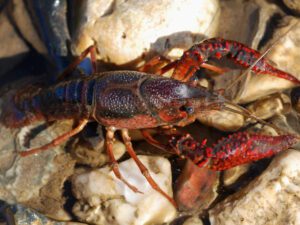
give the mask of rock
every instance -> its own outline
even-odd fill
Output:
[[[156,191],[152,189],[141,173],[133,160],[130,159],[119,164],[121,173],[126,180],[138,188],[143,194],[132,192],[124,183],[117,179],[109,167],[105,167],[100,169],[84,172],[73,176],[72,183],[73,192],[77,200],[73,208],[73,212],[81,221],[94,224],[120,224],[124,225],[129,224],[158,224],[170,222],[176,215],[176,210],[172,204],[164,197]],[[139,158],[150,171],[151,176],[166,193],[172,196],[171,181],[171,172],[170,163],[165,159],[161,157],[155,157],[139,156]]]
[[[204,113],[198,116],[197,118],[200,122],[204,124],[219,129],[217,130],[226,131],[234,131],[239,129],[245,125],[245,121],[244,116],[233,112],[222,110],[218,110],[220,111],[215,111]],[[238,109],[235,110],[239,111]]]
[[[26,54],[29,50],[27,46],[17,33],[8,18],[4,13],[1,13],[0,16],[0,39],[2,43],[1,45],[0,52],[0,57],[1,61],[0,66],[1,70],[0,71],[0,76],[4,74],[10,70],[24,59],[24,58]]]
[[[213,209],[209,211],[210,219],[212,225],[240,224],[247,225],[253,224],[257,225],[276,224],[299,224],[300,188],[299,163],[300,165],[300,152],[293,150],[289,150],[277,156],[263,173],[263,174],[254,180],[245,188],[236,193],[217,205]]]
[[[281,129],[283,133],[287,133],[294,134],[298,136],[300,135],[300,127],[299,118],[298,114],[294,111],[291,112],[291,113],[284,115],[279,115],[273,118],[269,121]],[[300,148],[300,142],[293,146],[296,148]]]
[[[247,109],[260,119],[268,119],[274,116],[275,115],[282,114],[286,114],[291,111],[291,102],[290,97],[285,94],[281,93],[276,93],[271,95],[270,95],[256,101],[248,106],[247,105]]]
[[[6,219],[7,223],[11,224],[26,225],[35,225],[39,224],[56,225],[84,225],[86,224],[75,222],[59,222],[51,219],[31,209],[25,207],[19,204],[15,205],[9,205],[1,204],[1,215],[4,215],[5,219]]]
[[[244,165],[237,166],[230,169],[224,171],[223,180],[223,182],[225,186],[229,186],[236,182],[238,179],[239,178],[248,171],[250,165],[248,164],[242,164]]]
[[[300,87],[297,87],[293,89],[290,94],[291,98],[291,102],[292,102],[293,109],[299,113],[300,113]]]
[[[96,43],[99,53],[99,59],[118,65],[129,64],[134,64],[147,54],[153,54],[170,55],[174,57],[178,57],[182,55],[183,50],[191,47],[193,43],[198,42],[206,37],[215,36],[218,23],[218,1],[198,0],[166,0],[162,1],[156,0],[147,1],[133,0],[118,0],[116,1],[86,1],[79,14],[83,15],[80,19],[79,25],[75,32],[73,45],[74,53],[78,55],[91,44]]]
[[[253,48],[257,48],[262,38],[265,33],[267,22],[274,13],[279,11],[275,4],[265,3],[265,1],[251,1],[229,0],[225,1],[220,1],[221,12],[220,15],[220,21],[225,21],[227,22],[222,22],[218,29],[218,36],[226,39],[239,41]],[[238,27],[240,29],[235,29]]]
[[[193,216],[195,217],[191,217],[186,220],[182,225],[203,225],[203,222],[198,218],[200,217]]]
[[[275,30],[273,39],[269,40],[265,46],[270,46],[271,42],[272,43],[279,38],[281,38],[280,41],[273,46],[269,54],[268,52],[267,58],[276,63],[275,67],[280,69],[291,74],[299,79],[300,77],[300,66],[296,63],[300,58],[300,54],[298,48],[300,40],[299,35],[300,30],[300,26],[299,22],[295,27],[294,25],[300,20],[297,18],[285,16],[280,22],[280,26]],[[247,103],[249,102],[270,94],[288,89],[296,86],[296,84],[290,81],[268,75],[252,75],[244,85],[240,86],[240,90],[244,90],[236,97],[235,102],[243,103]],[[291,28],[292,28],[286,35],[285,32]]]
[[[288,16],[275,4],[265,1],[248,1],[230,0],[228,1],[221,1],[221,9],[220,20],[226,22],[219,30],[218,35],[225,38],[240,41],[248,46],[263,52],[276,40],[282,36],[295,22],[300,19]],[[234,87],[228,88],[245,69],[234,74],[232,71],[223,75],[218,77],[215,88],[218,89],[226,89],[226,95],[229,90],[233,101],[240,104],[248,103],[265,96],[277,92],[288,89],[295,86],[292,82],[269,75],[262,75],[251,73],[244,77],[245,79],[235,84]],[[298,54],[297,50],[298,42],[298,34],[300,25],[298,24],[281,40],[274,45],[269,53],[265,57],[271,60],[272,65],[295,76],[299,74],[298,66],[293,62],[297,62]],[[243,18],[237,21],[236,18]],[[275,26],[271,24],[279,24]],[[270,36],[274,37],[271,40]]]
[[[35,50],[42,54],[47,54],[47,51],[45,46],[35,28],[31,18],[32,18],[30,14],[27,10],[27,8],[24,1],[14,0],[12,1],[13,5],[12,9],[11,14],[17,26],[23,37],[24,38],[35,48]]]
[[[283,2],[289,9],[298,14],[300,14],[300,3],[299,1],[291,0],[283,0]]]
[[[79,142],[75,143],[71,148],[71,153],[74,158],[78,164],[88,165],[89,166],[94,167],[98,167],[103,165],[108,162],[109,162],[109,159],[106,153],[105,144],[103,139],[99,141],[99,138],[95,138],[97,142],[97,144],[92,146],[88,145],[82,144]],[[116,159],[117,160],[123,156],[123,155],[126,151],[125,145],[121,142],[117,140],[116,140],[113,145],[113,152]]]
[[[194,211],[200,212],[205,209],[208,208],[211,203],[216,199],[217,195],[217,189],[219,182],[219,172],[202,168],[200,168],[195,165],[189,160],[187,160],[185,167],[181,173],[180,176],[176,182],[176,186],[175,199],[178,205],[180,210],[189,210],[189,212]]]
[[[280,22],[280,26],[275,30],[274,34],[274,38],[267,43],[266,46],[271,43],[278,38],[282,38],[279,43],[274,46],[268,55],[269,59],[276,63],[277,67],[292,74],[300,79],[299,70],[300,72],[300,66],[295,62],[300,58],[300,54],[297,50],[300,40],[299,36],[300,30],[299,18],[291,17],[292,16],[287,16],[282,18]],[[287,34],[284,33],[290,30]]]
[[[70,220],[69,214],[65,211],[63,207],[65,200],[62,195],[64,182],[73,172],[75,162],[69,155],[65,154],[57,155],[56,151],[62,151],[64,146],[58,146],[54,149],[37,154],[25,157],[21,157],[15,153],[20,149],[29,130],[28,126],[21,129],[10,129],[0,126],[0,158],[1,162],[0,169],[0,198],[10,203],[21,203],[26,206],[31,207],[49,216],[58,220]],[[43,143],[47,143],[59,134],[68,128],[68,124],[65,120],[64,122],[55,123],[31,139],[32,146],[39,146]],[[71,127],[72,123],[69,123],[69,129]]]

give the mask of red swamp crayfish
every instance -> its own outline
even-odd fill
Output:
[[[269,124],[257,118],[241,107],[241,112],[227,106],[239,107],[227,100],[219,93],[210,91],[203,87],[195,85],[195,82],[191,81],[195,72],[202,67],[221,72],[223,70],[205,63],[210,59],[227,56],[244,67],[252,66],[252,70],[260,74],[270,74],[300,84],[299,80],[291,75],[273,67],[263,58],[256,62],[261,57],[260,53],[240,43],[219,38],[212,38],[204,41],[194,46],[185,52],[181,58],[166,65],[155,74],[132,71],[119,71],[96,73],[91,76],[62,82],[45,89],[40,88],[32,89],[10,96],[7,104],[3,109],[0,120],[8,128],[18,128],[28,125],[35,121],[52,121],[66,119],[72,119],[79,124],[71,130],[61,135],[48,144],[28,151],[19,152],[22,157],[33,154],[60,144],[81,131],[89,121],[96,121],[106,127],[106,148],[114,174],[134,191],[139,192],[137,188],[128,183],[121,175],[112,149],[116,130],[120,131],[128,153],[135,161],[144,176],[152,187],[163,195],[176,207],[175,201],[162,190],[151,177],[147,169],[135,154],[128,131],[132,129],[141,129],[144,136],[150,143],[160,145],[150,135],[146,129],[160,127],[184,126],[195,121],[197,115],[210,113],[214,110],[226,110],[239,113],[265,124]],[[189,135],[175,135],[170,138],[168,147],[174,150],[179,155],[190,159],[199,166],[215,170],[224,170],[245,163],[267,157],[290,147],[298,141],[298,137],[288,134],[274,137],[240,132],[221,140],[212,147],[206,147],[204,142],[199,144]],[[87,54],[91,53],[93,65],[95,65],[93,47],[90,47],[73,63],[66,69],[62,76],[74,69]],[[174,69],[172,78],[167,78],[159,75],[171,69]],[[144,67],[152,66],[152,61]]]

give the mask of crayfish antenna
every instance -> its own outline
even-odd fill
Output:
[[[272,128],[280,135],[287,135],[287,134],[292,136],[300,141],[300,136],[294,133],[291,133],[281,128],[280,128],[274,124],[270,123],[259,118],[254,115],[248,110],[240,106],[229,101],[224,100],[229,105],[233,106],[239,109],[239,110],[236,110],[232,108],[228,107],[225,106],[223,109],[235,113],[245,116],[245,117],[253,119],[262,124],[268,126]],[[240,109],[242,111],[239,111]]]
[[[239,110],[236,110],[232,108],[224,106],[226,107],[222,108],[228,111],[242,115],[248,118],[254,119],[256,121],[264,125],[266,125],[274,129],[279,134],[286,133],[288,132],[285,132],[281,129],[275,125],[271,123],[265,121],[259,118],[252,114],[251,113],[251,112],[244,108],[238,105],[228,101],[226,101],[227,104],[235,107],[239,109]],[[242,111],[239,111],[240,109]]]

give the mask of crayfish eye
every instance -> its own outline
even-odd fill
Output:
[[[181,106],[180,109],[181,111],[185,111],[187,114],[193,114],[194,112],[194,108],[190,106]]]

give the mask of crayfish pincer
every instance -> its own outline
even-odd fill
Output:
[[[13,95],[5,108],[4,108],[0,118],[1,122],[7,127],[14,128],[25,126],[30,124],[35,121],[52,121],[66,119],[74,119],[78,124],[75,128],[68,132],[61,135],[51,142],[43,146],[26,151],[20,152],[20,156],[25,156],[45,150],[60,144],[68,139],[82,130],[89,121],[96,121],[107,128],[106,141],[106,146],[108,155],[113,166],[113,170],[116,176],[129,186],[133,191],[138,192],[138,189],[127,182],[122,176],[118,168],[112,149],[115,131],[120,130],[129,155],[134,159],[142,172],[153,188],[162,194],[175,205],[174,200],[161,190],[151,177],[146,168],[140,161],[136,155],[132,147],[131,140],[128,134],[128,129],[134,129],[153,128],[161,126],[183,126],[194,121],[197,115],[201,113],[206,113],[211,110],[221,110],[224,106],[224,98],[201,87],[197,87],[169,78],[140,72],[126,71],[117,71],[115,72],[107,72],[79,79],[59,83],[56,85],[45,89],[39,88],[22,91]]]

